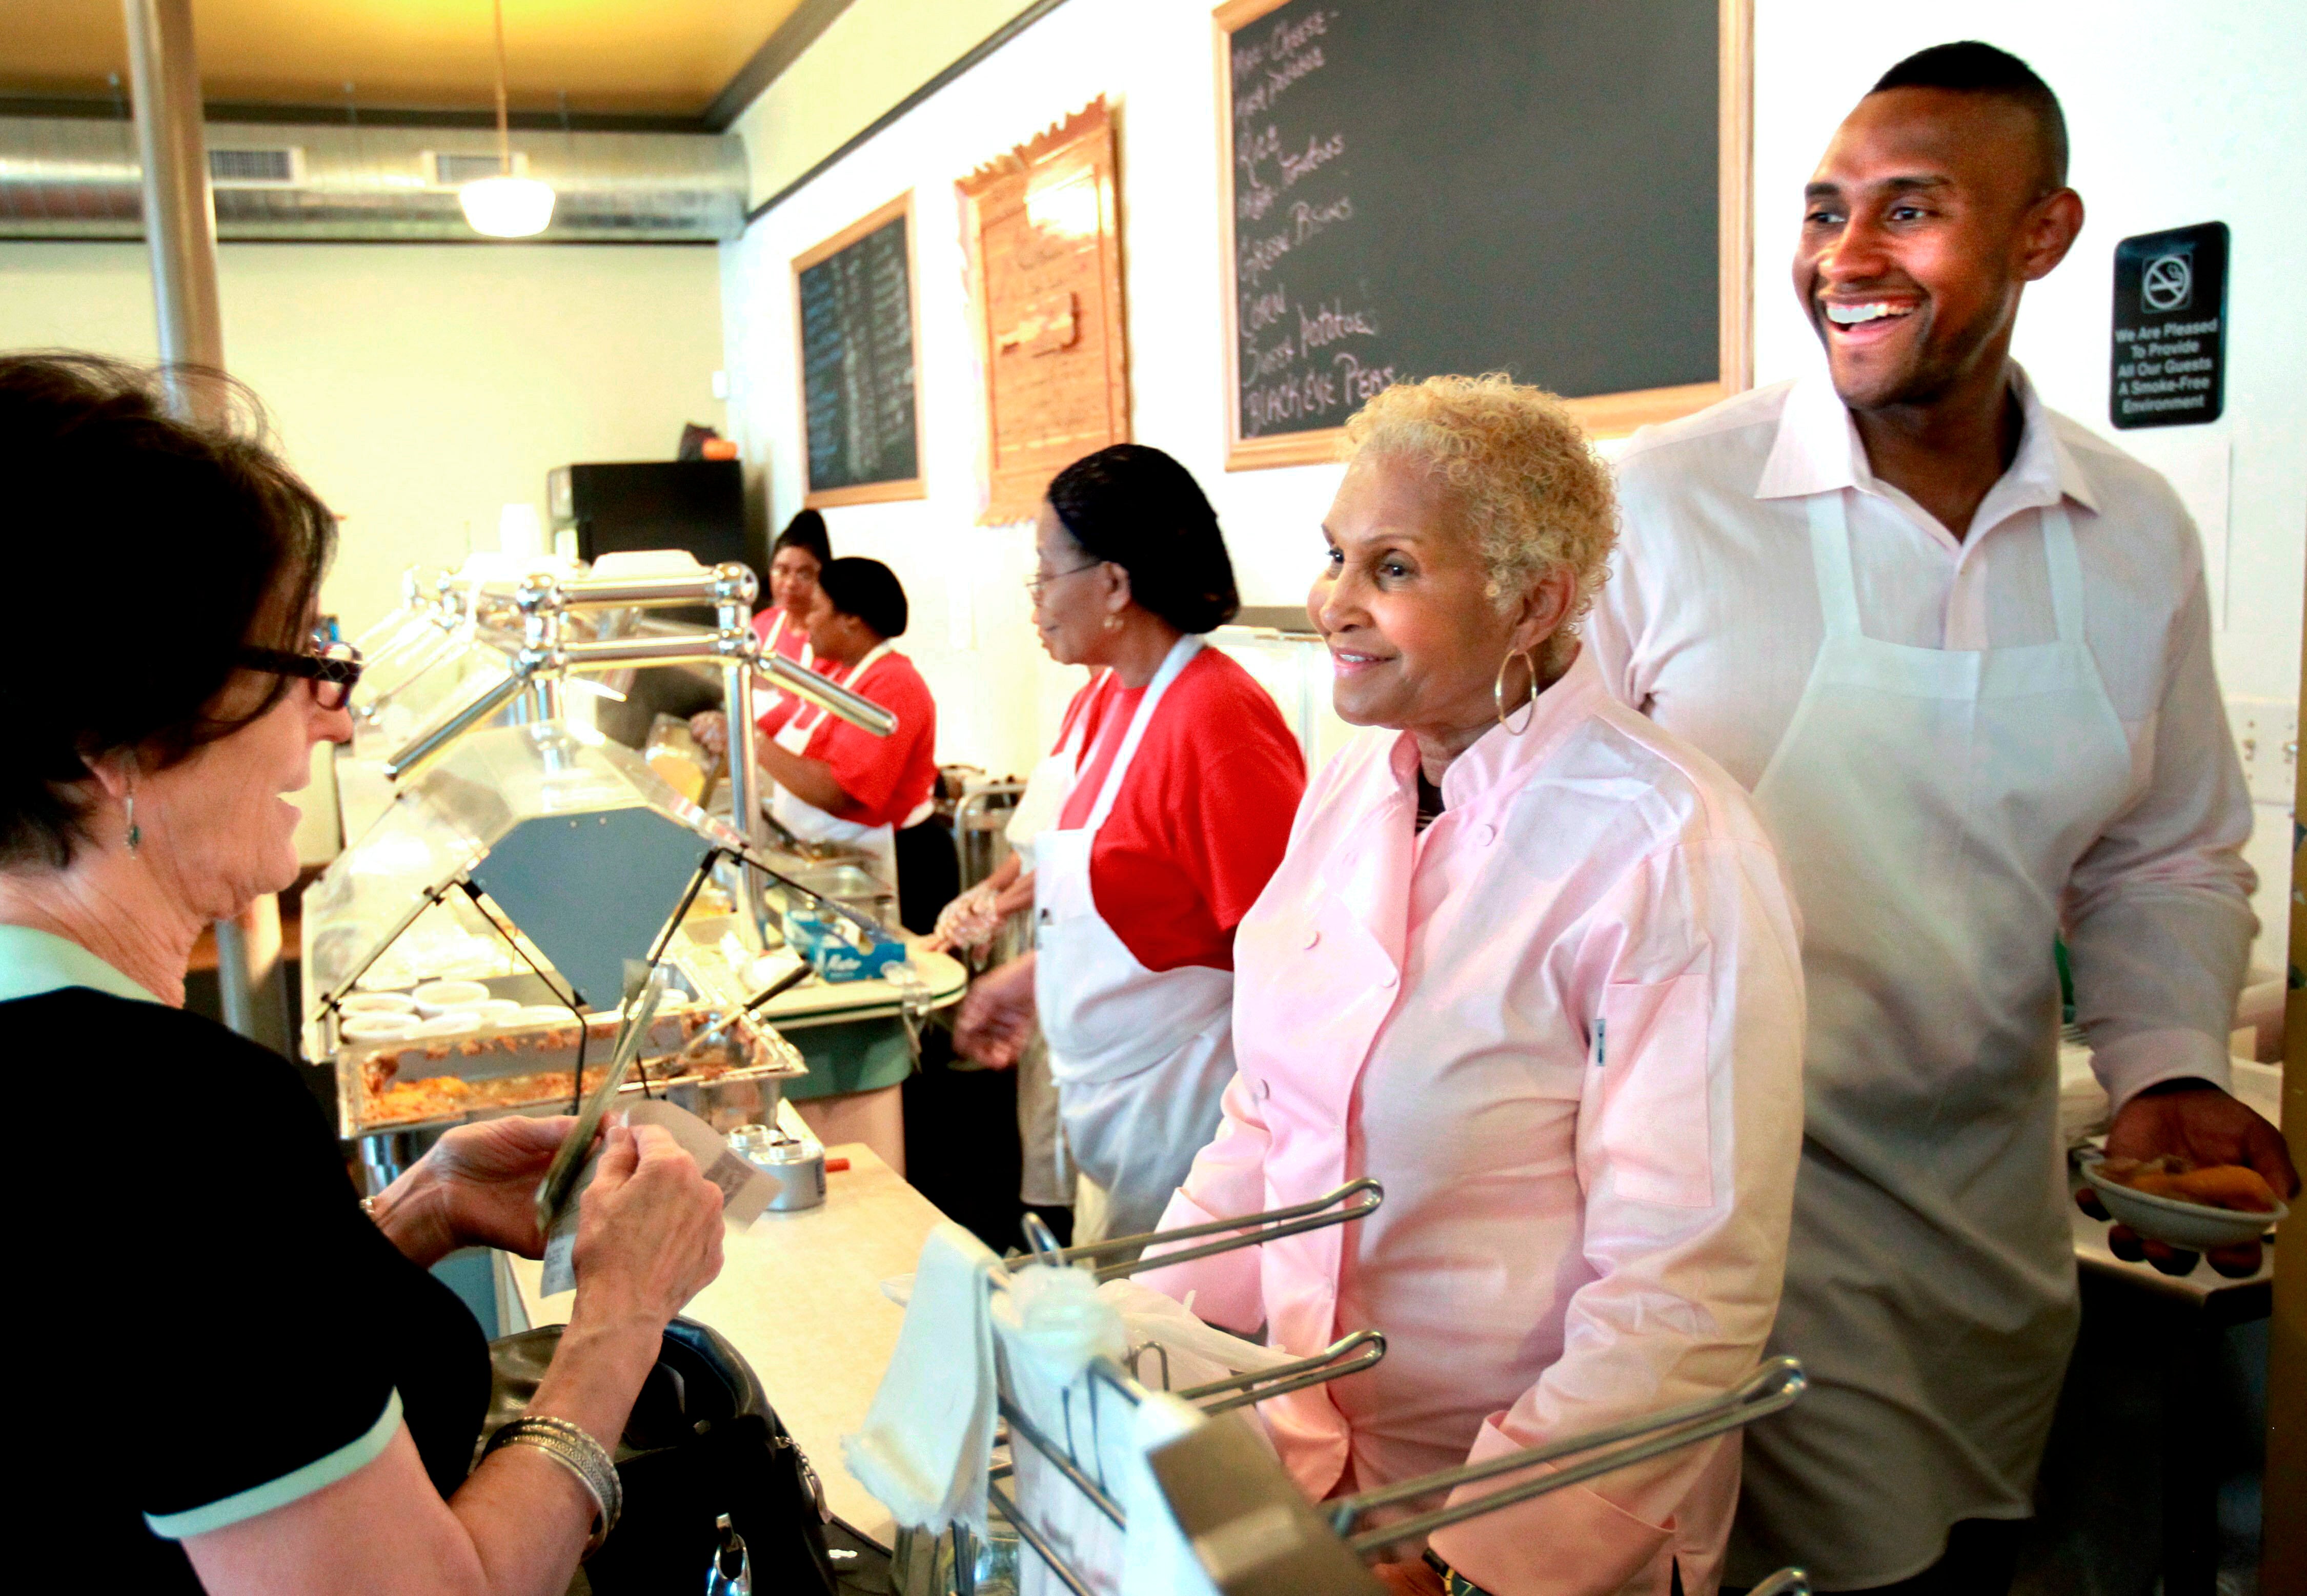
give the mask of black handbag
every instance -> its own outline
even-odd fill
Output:
[[[742,1539],[754,1591],[785,1596],[835,1596],[836,1581],[826,1538],[827,1512],[821,1485],[801,1449],[777,1419],[749,1363],[725,1339],[706,1326],[677,1318],[667,1327],[658,1362],[645,1380],[614,1455],[624,1493],[622,1516],[601,1549],[579,1569],[570,1592],[605,1596],[706,1590],[708,1572],[719,1560],[727,1575],[737,1573],[734,1556],[724,1558],[723,1517]],[[563,1327],[553,1324],[492,1342],[493,1389],[481,1441],[525,1412],[557,1347]]]

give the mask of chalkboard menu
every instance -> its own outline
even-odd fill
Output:
[[[1726,270],[1724,171],[1744,171],[1744,120],[1733,120],[1737,163],[1723,161],[1725,109],[1744,118],[1743,6],[1710,0],[1241,0],[1217,12],[1231,269],[1231,467],[1332,457],[1338,426],[1386,383],[1440,373],[1501,371],[1574,398],[1588,426],[1605,432],[1696,409],[1723,393],[1726,286],[1735,278],[1743,318],[1744,253]],[[1738,75],[1725,71],[1725,42],[1737,46]]]
[[[924,497],[917,422],[917,384],[909,241],[912,196],[908,192],[793,261],[801,355],[802,405],[807,447],[807,506],[820,508],[883,499]]]

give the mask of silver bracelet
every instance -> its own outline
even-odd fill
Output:
[[[543,1452],[574,1474],[595,1501],[597,1512],[581,1557],[589,1558],[605,1542],[622,1513],[622,1481],[611,1455],[591,1434],[571,1421],[552,1416],[527,1415],[507,1422],[492,1436],[484,1450],[483,1458],[507,1445],[525,1445]]]

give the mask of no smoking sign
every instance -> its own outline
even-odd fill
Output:
[[[2214,222],[2123,239],[2115,249],[2109,419],[2119,429],[2196,424],[2216,421],[2223,413],[2227,266],[2230,233],[2224,223]]]

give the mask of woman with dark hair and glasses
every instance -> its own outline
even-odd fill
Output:
[[[806,668],[815,667],[816,658],[808,638],[809,615],[816,601],[820,573],[833,559],[826,523],[819,511],[805,508],[793,516],[772,544],[765,604],[754,613],[752,626],[765,653],[778,653]],[[757,726],[764,738],[775,738],[803,706],[798,699],[762,677],[756,680]],[[724,709],[699,711],[689,719],[693,737],[716,755],[725,750],[727,717]]]
[[[101,1568],[104,1583],[148,1592],[375,1591],[559,1593],[608,1515],[607,1462],[669,1319],[720,1267],[720,1197],[661,1129],[613,1130],[582,1208],[572,1324],[515,1438],[472,1466],[492,1379],[481,1329],[426,1266],[467,1244],[539,1253],[532,1191],[570,1121],[510,1118],[451,1130],[417,1165],[365,1206],[352,1191],[331,1129],[284,1059],[182,1009],[190,952],[202,927],[295,880],[296,812],[281,796],[305,785],[313,745],[350,737],[344,704],[358,661],[310,642],[334,517],[261,440],[245,393],[214,373],[174,372],[242,418],[195,425],[167,415],[153,372],[85,355],[0,355],[0,474],[12,500],[0,546],[24,602],[0,636],[0,677],[16,684],[0,756],[0,1043],[22,1073],[99,1063],[118,1102],[197,1104],[202,1135],[194,1157],[126,1170],[83,1134],[22,1134],[0,1168],[0,1203],[18,1216],[19,1285],[53,1312],[13,1316],[4,1353],[42,1460],[17,1489],[30,1542]],[[118,636],[101,629],[101,585],[124,570],[170,598]],[[103,1380],[46,1376],[62,1362]]]
[[[1071,703],[1057,747],[1034,775],[1021,810],[1033,862],[1037,949],[978,981],[956,1021],[956,1050],[991,1065],[1015,1063],[1039,1018],[1072,1159],[1105,1198],[1104,1220],[1077,1213],[1075,1240],[1150,1230],[1219,1121],[1221,1096],[1234,1070],[1230,1023],[1233,933],[1282,858],[1305,779],[1301,753],[1271,698],[1241,667],[1202,640],[1239,608],[1231,561],[1215,515],[1190,474],[1160,449],[1126,443],[1084,457],[1054,478],[1038,516],[1033,617],[1044,647],[1059,663],[1089,665],[1094,675]]]

